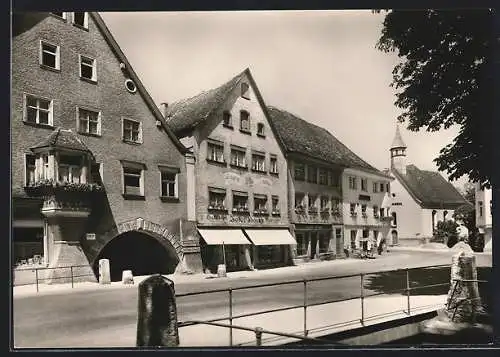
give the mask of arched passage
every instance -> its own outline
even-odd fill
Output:
[[[391,234],[392,236],[392,245],[397,245],[398,243],[398,234],[397,230],[392,230]]]
[[[131,270],[134,276],[149,275],[157,273],[166,274],[173,274],[179,262],[179,257],[175,249],[170,243],[165,241],[162,237],[150,232],[132,230],[121,234],[111,240],[103,247],[94,261],[93,268],[97,277],[99,273],[99,259],[109,259],[110,265],[111,281],[117,281],[121,280],[123,270]]]

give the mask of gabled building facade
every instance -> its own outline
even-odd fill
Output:
[[[433,233],[437,226],[438,221],[452,220],[455,209],[468,203],[452,184],[444,179],[442,175],[437,172],[421,170],[414,165],[407,163],[407,147],[402,138],[398,126],[394,139],[390,148],[391,162],[390,172],[394,179],[391,184],[392,214],[390,244],[415,245],[433,237]]]
[[[198,240],[201,247],[204,270],[214,271],[223,262],[229,271],[291,264],[291,245],[295,243],[289,232],[289,222],[287,208],[287,164],[279,141],[272,124],[268,119],[266,107],[250,71],[247,69],[220,87],[202,93],[197,96],[162,106],[168,125],[192,152],[192,157],[188,163],[188,218],[196,227],[191,236]]]
[[[492,188],[481,187],[479,183],[475,183],[475,202],[476,222],[476,226],[479,230],[479,234],[483,235],[484,241],[484,251],[492,251]]]
[[[44,265],[53,268],[74,265],[88,266],[80,275],[97,274],[100,258],[110,259],[112,280],[120,279],[122,270],[132,270],[134,274],[172,273],[190,252],[184,252],[182,219],[186,217],[185,148],[169,128],[98,13],[76,12],[17,14],[13,15],[11,124],[13,221],[13,262],[24,262],[42,256]],[[68,276],[68,271],[52,269],[49,277]]]

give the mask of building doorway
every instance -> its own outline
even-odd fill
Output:
[[[316,255],[316,248],[318,239],[318,235],[317,232],[310,232],[310,259],[314,259]]]
[[[396,230],[392,230],[391,234],[392,238],[392,245],[397,245],[398,243],[398,232]]]
[[[130,231],[121,234],[110,241],[103,248],[95,259],[93,268],[97,277],[99,274],[99,259],[109,259],[110,267],[111,281],[121,281],[123,270],[131,270],[134,276],[149,275],[158,273],[163,274],[173,274],[179,262],[179,258],[173,246],[169,249],[164,244],[160,243],[159,239],[148,233],[135,231]],[[171,243],[166,243],[168,247]]]

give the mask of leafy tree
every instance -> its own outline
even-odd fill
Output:
[[[469,236],[468,243],[474,251],[482,251],[484,247],[484,242],[476,226],[475,196],[475,191],[474,186],[470,183],[465,184],[463,191],[463,196],[470,204],[461,206],[456,209],[454,213],[453,218],[458,221],[462,221],[469,232]]]
[[[498,43],[493,31],[494,21],[494,12],[487,9],[430,10],[404,11],[391,10],[386,12],[381,36],[377,44],[378,49],[385,52],[396,51],[400,59],[393,71],[393,80],[391,86],[396,88],[396,106],[404,110],[398,119],[401,123],[407,122],[408,130],[417,131],[423,128],[431,132],[456,125],[460,127],[459,134],[454,138],[453,143],[443,147],[438,157],[434,159],[440,171],[446,171],[451,181],[466,175],[474,182],[480,182],[489,187],[493,173],[493,155],[494,149],[491,131],[494,93],[493,86],[493,48]]]
[[[445,221],[438,221],[436,229],[434,230],[434,234],[433,241],[446,244],[450,247],[457,243],[458,239],[456,230],[457,230],[458,225],[455,221],[451,220],[447,220]]]

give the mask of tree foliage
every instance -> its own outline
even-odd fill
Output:
[[[377,48],[385,52],[396,51],[400,59],[393,71],[393,80],[391,85],[396,89],[396,106],[404,110],[398,119],[401,123],[407,122],[408,129],[414,131],[424,128],[428,131],[436,131],[456,125],[460,128],[459,133],[451,143],[442,148],[438,157],[434,159],[440,171],[446,171],[451,181],[467,174],[471,180],[480,182],[489,186],[492,176],[493,149],[491,132],[493,107],[493,48],[497,40],[494,36],[493,28],[494,13],[487,9],[454,10],[387,11]]]
[[[458,225],[455,221],[451,220],[447,220],[445,221],[438,221],[434,233],[433,241],[443,243],[448,245],[453,244],[452,245],[456,243],[458,239],[456,230],[457,230]]]

